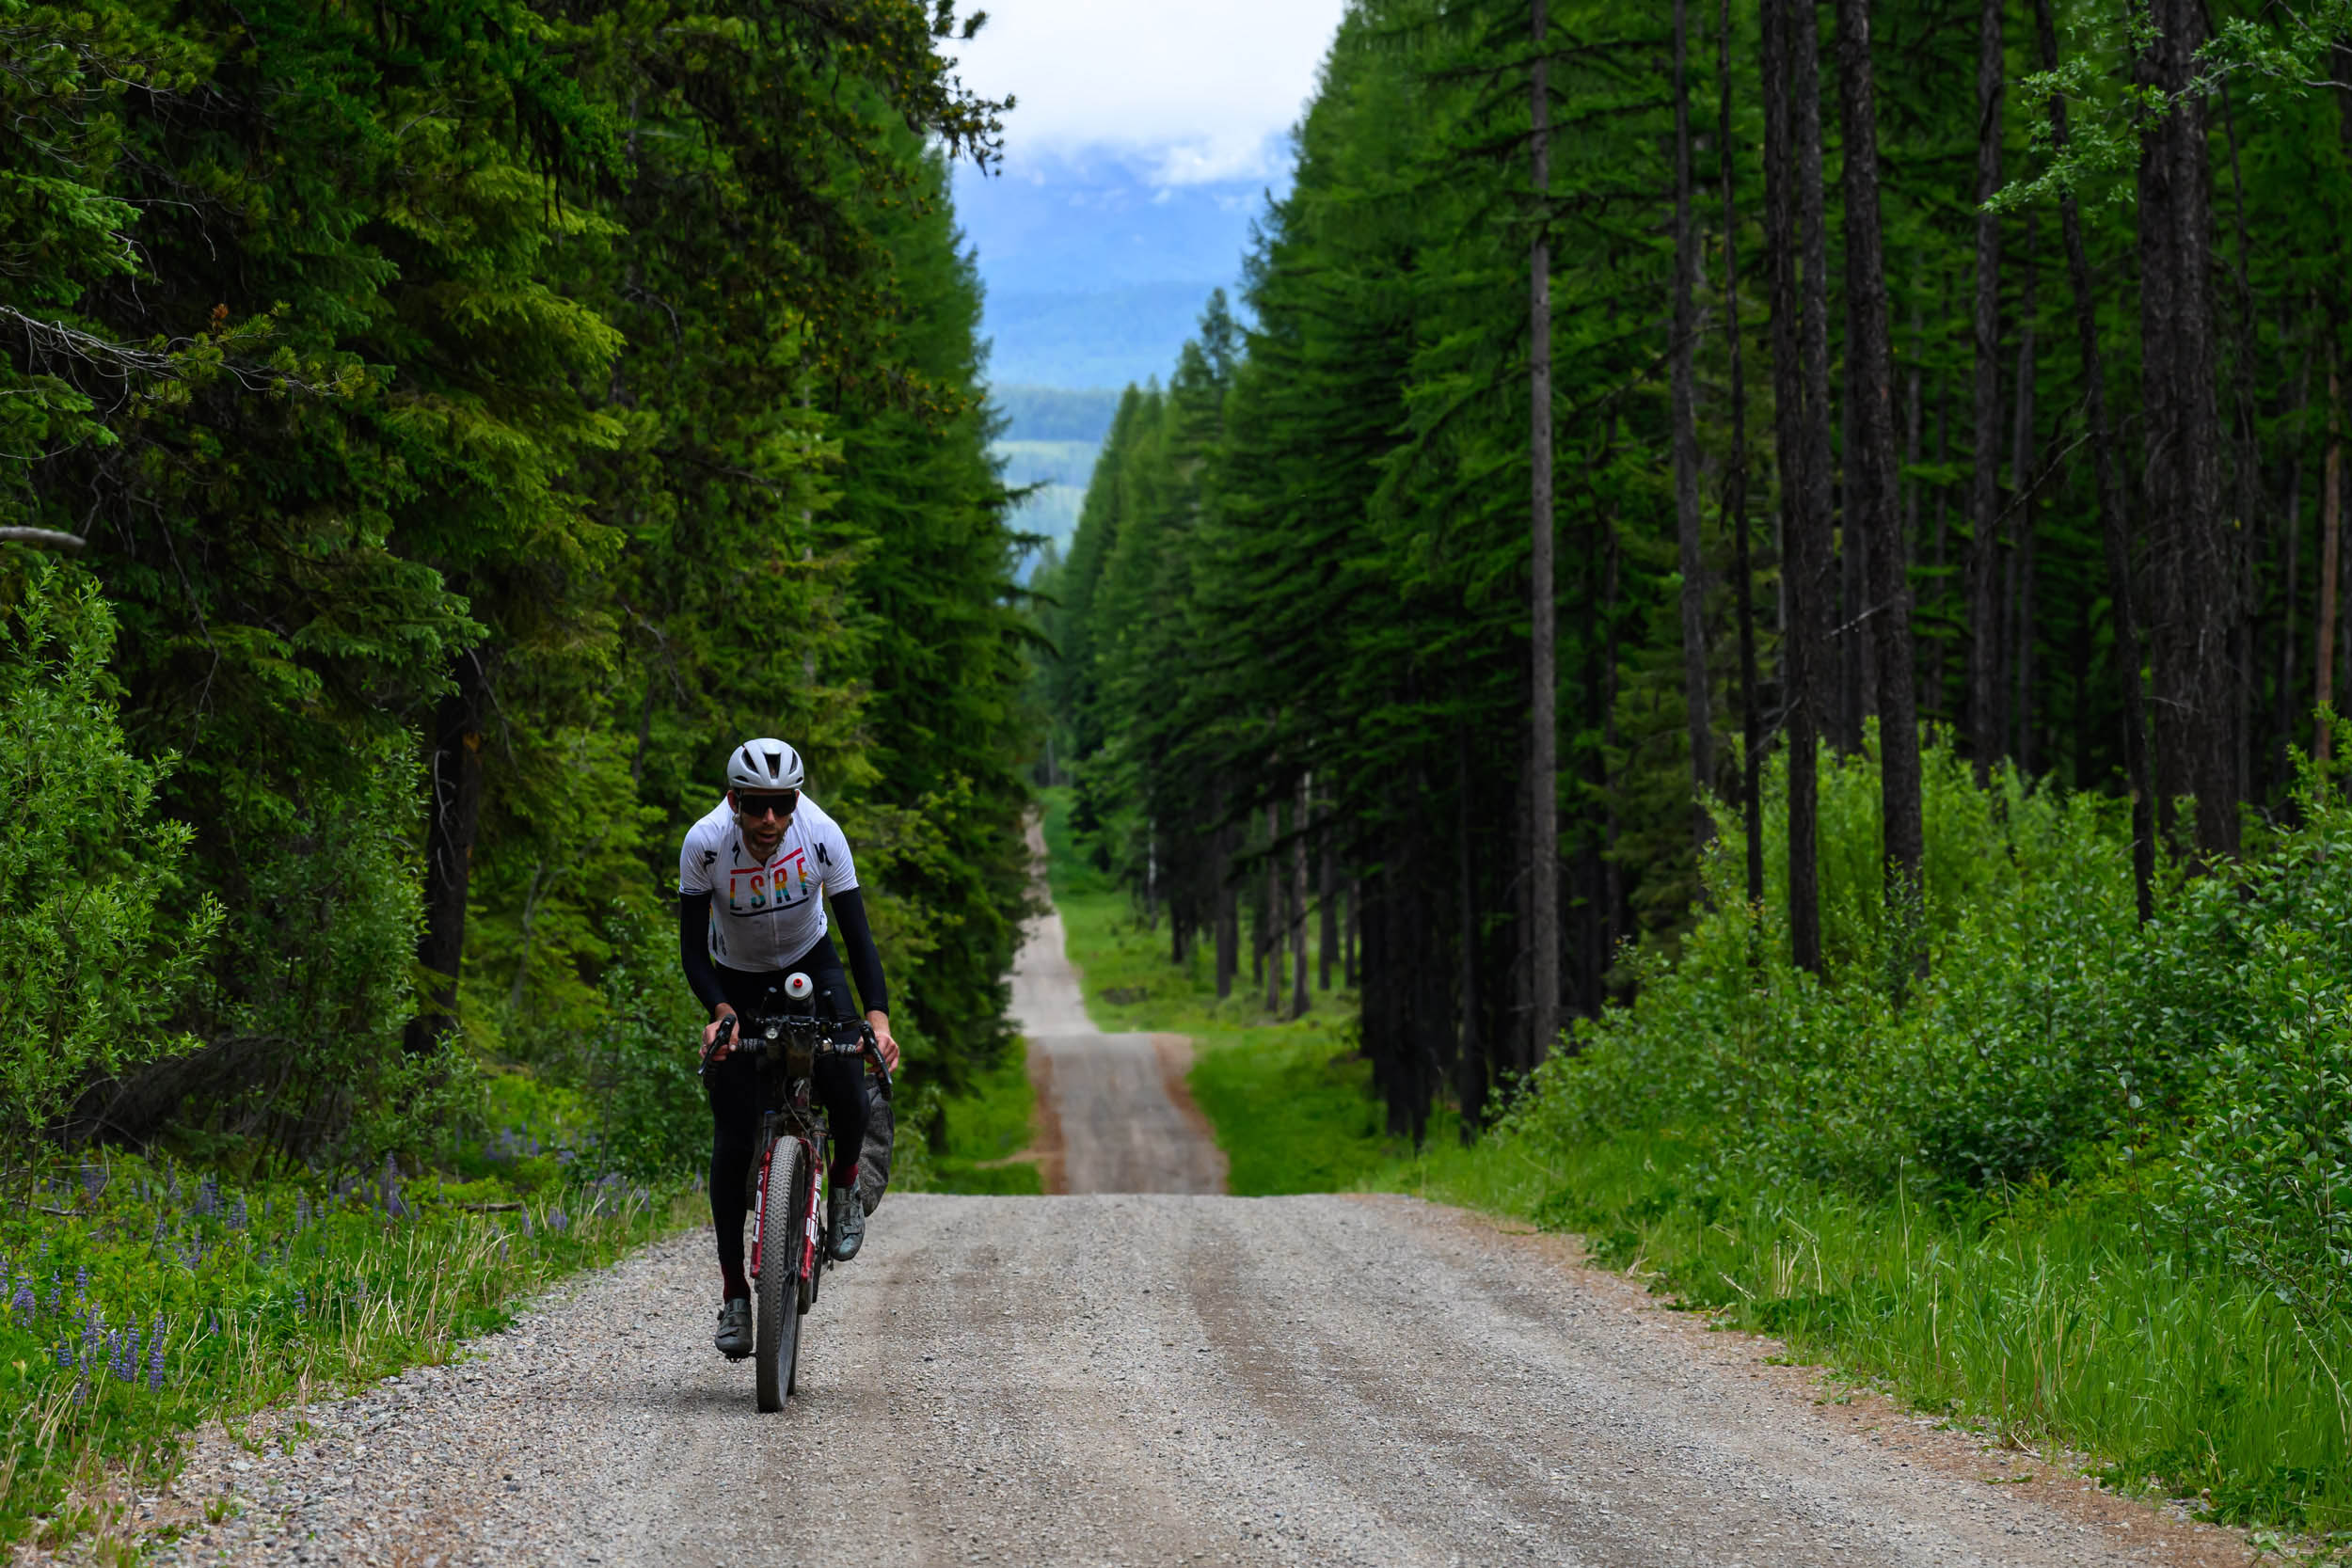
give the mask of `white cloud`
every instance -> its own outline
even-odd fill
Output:
[[[1097,150],[1137,159],[1156,184],[1180,185],[1263,177],[1279,166],[1281,134],[1299,118],[1343,11],[1345,0],[993,0],[981,34],[961,49],[964,85],[990,97],[1016,94],[1019,105],[1007,119],[1007,173],[1020,178],[1034,156],[1072,157]]]

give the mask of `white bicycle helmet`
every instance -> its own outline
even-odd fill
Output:
[[[775,738],[757,738],[747,741],[731,755],[727,772],[729,786],[735,789],[771,792],[799,789],[803,782],[803,765],[798,752],[789,744]]]

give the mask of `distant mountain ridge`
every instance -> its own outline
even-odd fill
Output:
[[[1123,389],[1104,388],[1074,389],[1057,386],[1001,384],[990,388],[991,400],[1009,421],[999,443],[1084,443],[1098,447],[1106,436]],[[1083,484],[1084,473],[1074,482]]]
[[[984,327],[993,342],[988,374],[993,384],[1117,389],[1168,375],[1184,342],[1194,334],[1214,284],[1180,280],[1089,291],[990,293],[984,306]]]

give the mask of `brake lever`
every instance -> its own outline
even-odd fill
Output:
[[[707,1067],[717,1054],[727,1047],[733,1037],[738,1021],[736,1015],[730,1013],[721,1020],[718,1030],[711,1041],[704,1050],[697,1070],[698,1077],[703,1076]]]

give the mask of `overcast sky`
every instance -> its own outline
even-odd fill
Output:
[[[1276,173],[1284,152],[1281,135],[1298,118],[1344,7],[1341,0],[989,0],[989,22],[961,54],[965,86],[993,98],[1010,92],[1020,101],[1007,122],[1005,174],[1012,180],[1050,180],[1056,164],[1117,154],[1156,186],[1261,180]]]

